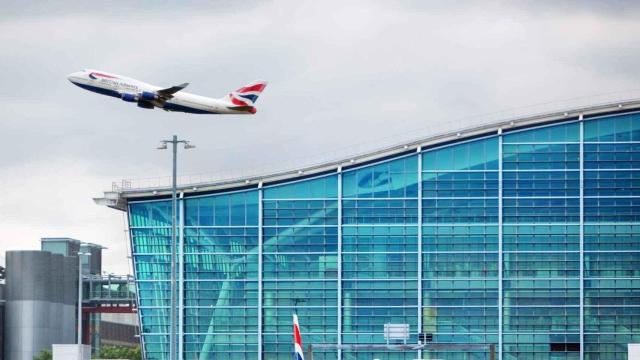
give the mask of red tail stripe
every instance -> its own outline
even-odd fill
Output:
[[[250,106],[247,103],[237,99],[233,97],[232,96],[231,101],[232,103],[236,105],[243,106]]]
[[[298,326],[297,327],[294,323],[294,335],[296,343],[300,345],[302,348],[302,342],[301,337]]]
[[[263,91],[266,86],[266,84],[261,84],[256,84],[251,86],[243,87],[237,90],[237,92],[242,93],[252,91],[256,91],[260,92]]]

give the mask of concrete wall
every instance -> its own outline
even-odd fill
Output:
[[[75,316],[65,317],[65,300],[70,301],[69,292],[75,294],[75,286],[66,283],[64,274],[66,269],[72,269],[71,265],[63,256],[42,251],[7,251],[6,256],[6,291],[5,358],[15,360],[32,360],[42,349],[51,349],[51,345],[55,343],[63,343],[70,340],[68,330],[65,338],[65,328],[69,329],[69,322],[75,323]]]
[[[67,344],[76,343],[77,318],[77,309],[76,311],[77,295],[78,269],[78,262],[76,257],[63,257],[63,283],[62,306],[62,343]]]
[[[50,277],[51,289],[51,296],[49,304],[50,311],[49,316],[49,337],[53,343],[60,343],[62,339],[61,327],[62,329],[62,300],[63,284],[62,280],[63,276],[62,272],[63,270],[63,256],[58,254],[52,254],[51,259]]]

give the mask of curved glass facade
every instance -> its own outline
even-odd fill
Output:
[[[640,342],[640,115],[631,113],[539,126],[431,148],[313,178],[239,191],[187,197],[179,200],[179,278],[184,279],[179,301],[181,350],[184,359],[289,359],[293,358],[292,313],[297,310],[304,344],[383,344],[384,323],[409,323],[412,343],[416,343],[418,332],[433,334],[433,343],[496,344],[500,360],[528,359],[626,359],[626,343]],[[168,358],[171,200],[148,200],[129,203],[130,231],[138,290],[142,337],[147,360]],[[314,359],[481,359],[489,359],[488,351],[380,352],[314,351]]]

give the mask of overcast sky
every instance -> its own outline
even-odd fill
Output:
[[[231,175],[276,170],[386,145],[392,140],[428,135],[434,129],[463,126],[462,117],[473,123],[474,116],[541,103],[639,88],[640,40],[639,8],[630,2],[548,1],[514,2],[486,2],[372,1],[255,1],[148,2],[142,1],[79,2],[75,1],[36,2],[4,0],[0,10],[0,185],[4,192],[0,204],[0,250],[38,248],[40,237],[65,236],[106,245],[104,269],[116,273],[129,272],[124,213],[95,205],[91,199],[121,180],[170,176],[170,152],[155,150],[158,141],[176,134],[193,142],[198,148],[180,153],[180,173]],[[187,91],[217,98],[257,78],[270,81],[259,102],[256,116],[193,115],[141,109],[128,103],[84,91],[68,82],[65,75],[86,68],[102,69],[163,86],[191,82]]]

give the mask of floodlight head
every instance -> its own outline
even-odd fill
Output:
[[[157,148],[158,150],[162,150],[167,149],[167,146],[166,142],[161,142],[159,146]]]
[[[196,147],[196,146],[189,143],[190,142],[185,142],[184,147],[185,150],[192,149]]]

